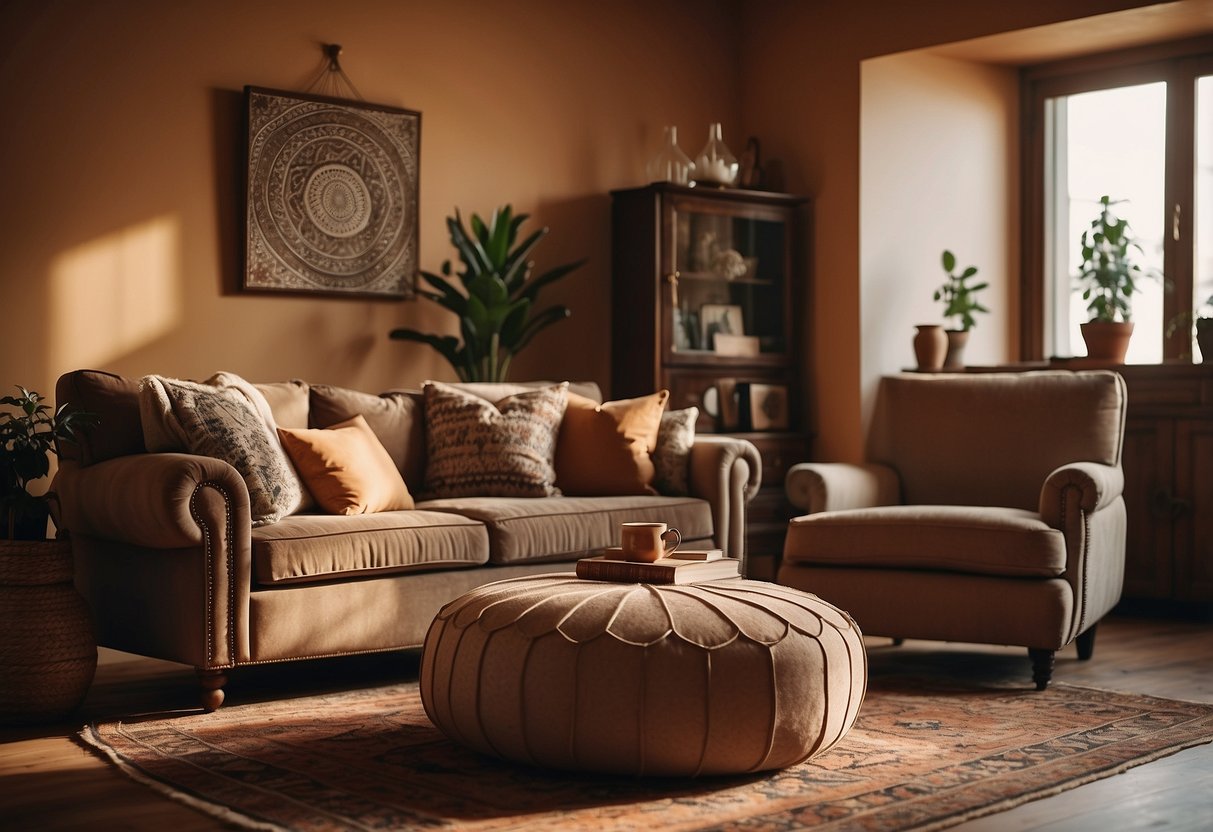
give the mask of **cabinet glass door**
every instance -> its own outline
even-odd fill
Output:
[[[763,364],[786,359],[788,342],[785,282],[787,278],[787,223],[782,215],[765,216],[724,211],[714,204],[700,208],[684,203],[673,211],[672,260],[667,275],[666,353],[683,361],[712,363],[720,361]]]

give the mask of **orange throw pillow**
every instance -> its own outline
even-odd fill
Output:
[[[414,509],[414,501],[394,463],[361,414],[324,429],[277,429],[282,443],[308,489],[322,509],[331,514],[345,515]]]
[[[556,483],[565,495],[600,496],[656,493],[652,485],[656,470],[650,456],[655,447],[662,414],[669,396],[667,389],[651,395],[633,399],[608,402],[600,405],[585,397],[570,393],[558,437],[555,459]]]

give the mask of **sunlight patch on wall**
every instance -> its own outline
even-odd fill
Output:
[[[54,373],[80,368],[100,368],[156,340],[177,326],[183,317],[183,306],[180,265],[180,226],[176,217],[160,217],[93,240],[59,255],[52,263],[51,274],[49,355]]]

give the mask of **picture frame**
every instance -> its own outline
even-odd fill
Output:
[[[701,348],[708,350],[715,350],[715,334],[720,333],[731,335],[744,335],[744,324],[742,318],[742,309],[741,305],[723,304],[703,304],[700,308],[700,320]]]
[[[788,387],[784,385],[749,382],[740,393],[746,398],[741,408],[744,413],[748,412],[748,427],[754,431],[768,431],[785,430],[789,428]]]
[[[398,299],[414,297],[418,264],[418,221],[420,113],[391,106],[248,86],[245,90],[246,150],[244,269],[242,289],[249,291],[286,292]]]

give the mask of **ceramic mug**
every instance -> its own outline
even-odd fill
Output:
[[[659,522],[624,522],[621,527],[621,546],[624,558],[629,561],[646,562],[653,562],[674,552],[681,543],[681,534],[677,528],[668,528],[667,524]]]

